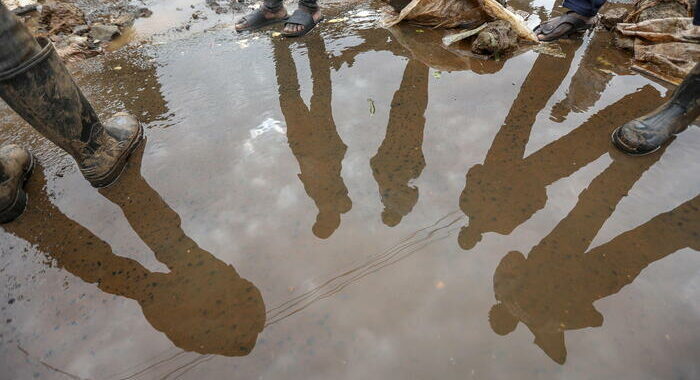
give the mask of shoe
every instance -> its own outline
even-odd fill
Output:
[[[30,175],[34,165],[34,159],[31,153],[27,150],[16,145],[8,145],[0,148],[0,182],[0,214],[0,224],[8,223],[16,219],[24,212],[27,202],[27,196],[23,189],[24,184]]]
[[[654,111],[638,119],[631,121],[616,129],[612,135],[613,144],[624,152],[634,155],[642,155],[654,152],[666,143],[675,135],[685,130],[696,118],[700,117],[700,63],[698,63],[673,94],[670,100]]]

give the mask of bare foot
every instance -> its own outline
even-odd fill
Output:
[[[255,19],[255,14],[258,13],[262,13],[262,14],[266,20],[281,20],[286,18],[288,14],[286,8],[283,7],[279,10],[275,12],[271,12],[263,7],[245,16],[238,21],[235,25],[236,31],[240,31],[257,28],[256,25],[252,25],[251,20]]]
[[[286,34],[294,34],[299,33],[303,31],[305,27],[303,25],[287,23],[283,31]],[[322,14],[319,6],[314,13],[312,13],[312,17],[316,23],[322,18]],[[314,11],[304,7],[299,7],[300,10],[310,13],[313,12]]]

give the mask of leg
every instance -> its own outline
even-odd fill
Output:
[[[282,22],[288,18],[288,15],[282,0],[265,0],[263,6],[240,19],[235,25],[235,29],[240,32],[243,31],[251,31],[270,25]]]
[[[666,143],[676,134],[686,129],[690,123],[700,116],[700,63],[698,63],[673,94],[670,100],[651,113],[640,118],[627,123],[617,129],[613,133],[613,142],[620,149],[628,153],[637,155],[651,153]]]
[[[8,46],[19,47],[14,51],[2,49],[0,67],[0,96],[21,116],[33,127],[51,141],[69,153],[77,162],[84,176],[96,187],[102,187],[111,184],[119,175],[129,155],[141,140],[142,129],[136,119],[129,115],[120,114],[103,125],[61,61],[52,45],[48,39],[33,40],[26,27],[0,2],[0,46]]]

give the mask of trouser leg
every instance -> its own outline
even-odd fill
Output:
[[[264,5],[267,10],[271,12],[276,12],[280,10],[283,6],[283,0],[264,0]]]
[[[564,7],[582,16],[588,17],[592,17],[596,15],[601,7],[606,3],[606,0],[565,0],[563,4]]]

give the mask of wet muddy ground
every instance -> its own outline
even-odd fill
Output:
[[[232,14],[216,14],[202,2],[177,0],[152,3],[153,17],[137,21],[133,31],[115,44],[116,51],[72,66],[76,79],[101,115],[127,109],[145,122],[147,140],[116,185],[99,191],[90,187],[67,156],[35,133],[4,105],[0,103],[0,142],[19,142],[35,151],[41,164],[27,185],[31,205],[19,221],[0,227],[0,278],[3,288],[0,310],[0,377],[10,379],[404,379],[699,378],[700,345],[700,199],[700,129],[692,126],[664,150],[642,158],[627,157],[613,149],[608,136],[615,127],[656,107],[671,88],[629,71],[626,55],[609,47],[609,37],[601,31],[559,45],[565,57],[527,52],[496,62],[460,56],[419,41],[437,42],[440,33],[411,27],[388,30],[376,26],[380,16],[372,3],[325,2],[328,23],[304,39],[286,40],[266,32],[237,36],[230,28]],[[535,13],[531,23],[548,16],[553,3],[512,4]],[[196,9],[208,17],[184,29]]]

